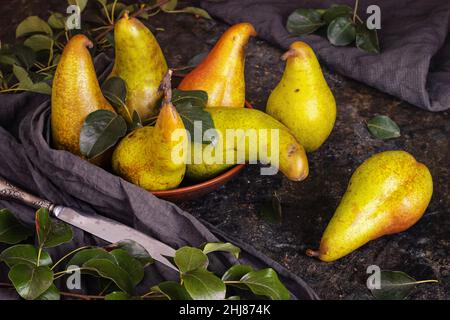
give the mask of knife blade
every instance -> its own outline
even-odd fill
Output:
[[[20,189],[0,177],[0,197],[18,201],[35,208],[47,208],[52,215],[58,219],[111,243],[115,243],[124,240],[133,240],[145,248],[153,259],[178,272],[178,269],[164,256],[174,256],[176,250],[169,246],[145,234],[114,220],[98,215],[87,215],[64,206],[56,205],[46,200],[39,198]]]

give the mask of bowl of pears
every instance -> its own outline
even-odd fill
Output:
[[[335,100],[323,76],[320,66],[312,49],[304,42],[294,42],[282,58],[286,63],[285,71],[279,83],[270,95],[265,112],[253,108],[245,99],[245,81],[244,77],[245,49],[251,37],[257,35],[251,23],[239,23],[226,30],[205,58],[189,73],[183,76],[176,89],[172,89],[172,72],[168,67],[162,51],[156,39],[148,28],[137,19],[126,14],[114,26],[115,58],[113,68],[107,79],[117,77],[125,83],[127,92],[125,104],[127,114],[137,114],[144,124],[129,132],[116,143],[112,152],[106,152],[93,159],[88,159],[91,163],[112,169],[113,173],[161,198],[174,201],[191,200],[216,190],[238,174],[249,163],[273,164],[271,159],[277,158],[276,168],[291,181],[302,181],[308,176],[308,162],[306,152],[314,151],[327,139],[334,125],[336,114]],[[54,147],[86,158],[80,148],[80,134],[86,118],[93,112],[100,110],[122,114],[123,110],[112,107],[110,101],[103,96],[88,48],[93,44],[86,36],[79,34],[72,37],[65,47],[53,81],[51,122]],[[192,128],[196,120],[195,112],[201,112],[207,116],[218,135],[208,143],[191,138]],[[196,109],[188,104],[181,107],[175,103],[181,92],[185,97],[192,93],[203,93],[207,98],[201,108]],[[254,130],[255,134],[251,143],[247,135],[228,137],[228,130],[241,131]],[[265,130],[277,130],[276,141],[269,135],[259,134]],[[181,146],[185,146],[183,156],[175,157]],[[238,150],[242,142],[245,147],[243,153]],[[259,152],[248,152],[253,146]],[[68,119],[67,114],[77,115]]]

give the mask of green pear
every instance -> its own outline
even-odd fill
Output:
[[[204,108],[212,117],[219,139],[212,144],[207,145],[198,143],[191,143],[191,163],[187,165],[187,177],[193,180],[205,180],[215,176],[237,163],[261,161],[267,163],[275,156],[272,152],[272,145],[276,143],[273,148],[278,160],[278,168],[289,180],[300,181],[306,178],[309,172],[308,161],[305,151],[288,129],[278,121],[261,111],[255,109],[220,107]],[[278,141],[272,141],[271,129],[278,131]],[[235,136],[226,134],[228,129],[237,134]],[[246,133],[255,132],[254,140],[248,140],[252,135]],[[246,146],[242,153],[238,151],[239,146]],[[202,154],[201,162],[195,161],[200,153]],[[249,152],[251,148],[255,148],[256,152]],[[221,156],[215,153],[220,151]],[[227,162],[227,156],[231,160]]]
[[[319,63],[311,47],[305,43],[299,41],[291,44],[290,49],[283,55],[282,59],[287,61],[284,73],[281,80],[271,94],[268,100],[267,105],[266,112],[287,126],[293,133],[299,142],[303,145],[307,152],[311,152],[317,150],[324,142],[328,137],[333,129],[336,117],[336,105],[334,97],[324,77]]]
[[[317,257],[323,261],[334,261],[346,255],[370,241],[382,236],[401,232],[411,227],[422,217],[430,201],[433,190],[432,176],[425,165],[416,161],[414,157],[405,151],[386,151],[372,156],[356,169],[351,178],[347,189],[334,215],[328,225],[322,237],[319,251],[308,250],[308,255]]]
[[[161,110],[158,116],[155,126],[147,126],[135,130],[129,134],[122,140],[114,151],[112,159],[112,166],[114,171],[120,176],[130,182],[150,191],[156,191],[172,189],[177,187],[183,179],[186,168],[186,161],[181,148],[177,157],[173,157],[176,151],[179,146],[188,146],[187,134],[180,116],[171,102],[170,83],[170,72],[169,77],[164,80],[166,93]],[[179,133],[178,138],[173,134]]]
[[[115,112],[113,108],[104,97],[100,88],[95,71],[91,55],[87,47],[92,48],[93,44],[86,36],[80,34],[72,37],[66,45],[64,49],[57,67],[52,86],[51,107],[51,125],[53,144],[55,148],[69,151],[74,154],[81,156],[80,147],[80,134],[81,128],[85,119],[90,113],[102,109],[104,109]],[[106,154],[90,161],[96,164],[102,164],[107,156]]]
[[[162,92],[157,91],[159,86],[168,69],[163,53],[157,41],[149,29],[136,18],[130,18],[126,12],[123,17],[117,22],[114,29],[115,51],[115,62],[111,73],[108,77],[117,76],[121,78],[125,81],[127,88],[127,94],[126,105],[131,116],[135,110],[140,116],[142,120],[146,120],[158,113],[157,104],[162,96]]]

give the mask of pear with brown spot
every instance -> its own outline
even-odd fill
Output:
[[[350,253],[370,241],[385,235],[398,233],[406,230],[416,223],[423,215],[430,201],[433,190],[432,176],[425,165],[416,161],[414,157],[405,151],[386,151],[372,156],[368,159],[355,171],[350,180],[348,188],[324,233],[321,242],[319,251],[308,250],[307,254],[328,262],[336,260]]]
[[[74,154],[81,156],[79,143],[80,139],[80,131],[85,118],[92,112],[103,109],[115,112],[114,110],[104,97],[101,91],[96,75],[91,55],[88,48],[92,48],[93,44],[86,36],[80,34],[72,37],[65,47],[57,67],[52,86],[51,107],[51,128],[53,140],[53,146],[57,149],[61,149],[69,151]],[[90,161],[97,164],[103,164],[105,156],[103,155]]]
[[[160,100],[163,93],[157,90],[168,69],[166,61],[162,51],[157,41],[150,30],[142,23],[138,19],[130,17],[125,13],[123,17],[117,22],[114,29],[115,51],[115,62],[111,73],[108,77],[117,76],[121,78],[125,81],[127,88],[127,92],[126,105],[129,113],[123,116],[128,119],[132,116],[134,110],[137,112],[144,121],[158,113],[157,104]]]

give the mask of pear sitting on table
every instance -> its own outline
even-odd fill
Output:
[[[183,179],[186,169],[186,161],[181,153],[175,160],[173,157],[174,149],[180,146],[187,146],[187,134],[183,123],[180,116],[171,102],[171,71],[169,71],[165,77],[161,86],[164,91],[164,98],[161,110],[157,119],[155,126],[147,126],[135,130],[126,136],[119,144],[113,153],[112,164],[113,170],[120,176],[128,181],[145,189],[151,191],[169,190],[177,187]],[[174,139],[173,136],[178,129],[178,139]]]

